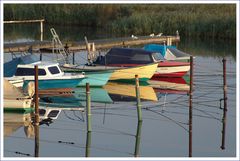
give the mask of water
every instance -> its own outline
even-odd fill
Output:
[[[166,89],[154,89],[149,86],[141,86],[142,90],[142,97],[150,100],[143,100],[142,105],[143,123],[138,123],[136,105],[134,95],[134,84],[125,84],[119,85],[111,83],[100,89],[92,89],[91,94],[98,90],[102,93],[91,97],[96,102],[92,102],[92,132],[87,134],[86,125],[86,114],[78,110],[74,111],[63,109],[57,118],[50,125],[44,124],[39,127],[39,149],[37,149],[40,157],[83,157],[87,156],[96,157],[132,157],[136,156],[145,157],[188,157],[188,112],[189,114],[188,102],[189,96],[185,93],[189,87],[188,82],[190,78],[186,76],[182,79],[162,80]],[[178,45],[179,49],[195,56],[194,63],[193,123],[193,136],[192,152],[193,157],[236,157],[236,60],[235,43],[233,42],[206,40],[192,40],[182,40]],[[31,122],[31,114],[22,114],[4,113],[4,157],[25,157],[34,156],[35,144],[33,129]],[[223,98],[222,75],[222,57],[226,55],[227,61],[228,105],[226,128],[225,150],[221,150],[222,124],[223,111],[219,106],[223,107],[223,102],[218,101]],[[26,40],[31,41],[38,38],[34,32],[26,31],[29,36],[21,35],[17,30],[11,29],[17,33],[18,37],[11,37],[15,35],[5,33],[4,37],[6,42]],[[84,89],[78,89],[80,95],[75,95],[72,99],[68,98],[68,105],[85,107]],[[64,36],[61,35],[65,30],[59,31],[59,36],[66,40],[80,40],[83,38],[70,37],[66,37],[79,31],[78,35],[85,35],[80,29],[74,29]],[[110,34],[104,37],[102,32],[97,38],[107,38]],[[5,55],[5,61],[10,60],[11,56]],[[77,61],[81,59],[78,54]],[[27,118],[24,122],[22,118]]]

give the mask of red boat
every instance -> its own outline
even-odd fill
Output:
[[[161,63],[160,61],[157,69],[154,75],[153,74],[153,78],[156,77],[181,77],[185,75],[190,69],[190,63],[186,62],[182,62],[168,61],[161,61]]]

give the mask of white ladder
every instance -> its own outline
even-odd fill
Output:
[[[54,53],[55,50],[63,57],[59,59],[59,58],[56,59],[61,60],[63,59],[64,61],[64,63],[68,63],[68,57],[70,54],[64,47],[62,43],[59,38],[59,37],[54,28],[51,28],[50,30],[53,37],[52,40],[53,45],[52,52]]]

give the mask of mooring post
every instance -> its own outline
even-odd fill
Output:
[[[87,133],[86,140],[86,144],[85,153],[85,157],[90,157],[91,141],[91,131],[88,131]]]
[[[38,87],[38,67],[39,66],[35,65],[35,99],[34,97],[35,103],[35,119],[34,121],[35,125],[34,123],[35,139],[35,157],[38,157],[39,155],[39,102],[38,98],[39,94]]]
[[[74,66],[75,62],[75,52],[73,52],[72,55],[73,59],[72,57],[72,63]]]
[[[224,150],[225,148],[225,134],[226,128],[227,108],[227,87],[226,72],[226,60],[224,57],[222,61],[223,63],[223,84],[224,100],[223,116],[222,121],[222,140],[221,149]]]
[[[138,121],[142,121],[142,115],[141,106],[140,97],[139,84],[139,80],[138,75],[135,75],[136,87],[135,85],[136,95],[137,109],[138,117]]]
[[[43,20],[41,20],[40,23],[40,41],[43,41]]]
[[[194,71],[193,62],[193,56],[191,56],[190,59],[190,84],[189,99],[189,157],[192,157],[192,103],[193,87],[193,69]]]
[[[142,121],[138,121],[137,132],[135,138],[136,136],[135,144],[135,148],[134,155],[135,157],[139,157],[140,144],[141,136]]]
[[[90,88],[89,83],[86,83],[86,109],[87,107],[86,111],[87,123],[87,131],[92,131],[91,122],[91,101],[90,92]]]

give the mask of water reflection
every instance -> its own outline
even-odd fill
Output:
[[[32,125],[31,114],[32,113],[15,113],[5,112],[4,115],[4,137],[7,137],[13,135],[16,131],[22,127],[24,128],[24,131],[27,138],[30,138],[34,136],[34,126]]]
[[[134,84],[121,83],[117,82],[108,82],[103,88],[107,90],[110,96],[113,100],[114,101],[131,101],[135,100],[136,97],[135,86]],[[144,100],[146,100],[157,101],[157,97],[155,92],[154,92],[153,88],[147,85],[144,86],[142,85],[139,86],[140,94],[140,98]]]
[[[136,137],[135,144],[135,148],[134,155],[135,157],[139,157],[140,155],[140,145],[141,135],[142,121],[138,121],[136,134],[135,139]]]
[[[92,141],[91,136],[91,131],[88,131],[86,135],[86,142],[85,153],[85,157],[90,157],[91,145],[91,139]]]

